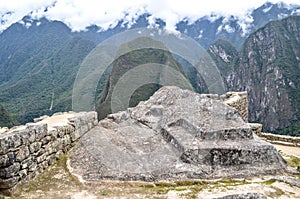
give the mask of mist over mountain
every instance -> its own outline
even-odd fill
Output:
[[[261,7],[254,10],[250,13],[250,17],[253,21],[249,24],[242,22],[237,18],[233,16],[229,18],[225,17],[209,16],[204,17],[198,20],[191,24],[187,22],[183,21],[177,25],[177,29],[181,32],[191,37],[200,43],[203,47],[208,48],[212,43],[218,39],[224,39],[231,42],[235,47],[240,48],[245,40],[249,34],[273,20],[281,19],[288,16],[295,15],[299,15],[300,8],[299,5],[297,6],[286,7],[281,4],[264,3]]]
[[[216,13],[205,15],[195,20],[190,20],[189,18],[185,18],[174,25],[174,31],[178,31],[194,39],[205,48],[208,48],[212,43],[218,39],[224,39],[229,41],[239,49],[249,34],[273,20],[281,19],[293,15],[300,15],[300,5],[294,4],[276,3],[276,4],[268,2],[253,10],[244,16],[245,17],[234,15],[223,15]],[[87,23],[85,28],[80,30],[72,29],[71,24],[66,24],[73,34],[90,40],[98,44],[99,43],[113,35],[131,29],[145,27],[167,28],[169,27],[164,20],[154,15],[149,13],[146,10],[139,13],[135,13],[134,18],[132,13],[128,13],[124,18],[119,20],[105,28],[94,24],[91,22]],[[35,13],[30,13],[22,20],[18,22],[29,29],[35,22],[35,25],[40,25],[45,20],[53,21],[44,17],[37,17]]]
[[[249,34],[273,20],[277,20],[292,15],[300,15],[300,5],[294,5],[286,6],[281,3],[276,4],[266,3],[260,7],[252,11],[249,15],[250,22],[241,21],[237,16],[221,16],[213,14],[200,18],[191,24],[187,19],[176,24],[176,30],[194,39],[205,48],[208,48],[212,43],[218,39],[224,39],[229,41],[239,49]],[[132,23],[126,22],[124,19],[119,21],[116,26],[105,31],[102,31],[102,28],[95,25],[87,27],[87,31],[81,31],[76,33],[83,37],[98,43],[111,36],[129,29],[144,27],[148,26],[162,28],[166,26],[166,23],[161,19],[155,17],[154,24],[150,24],[149,20],[152,16],[147,13],[141,15]]]
[[[287,132],[298,128],[296,124],[299,120],[298,98],[299,88],[297,84],[299,80],[299,59],[298,37],[299,31],[298,16],[284,21],[270,22],[290,16],[300,15],[300,5],[291,5],[267,3],[249,13],[250,21],[244,22],[234,16],[229,17],[213,14],[205,16],[191,23],[188,19],[180,21],[176,26],[176,30],[194,39],[210,53],[219,69],[226,85],[226,90],[248,90],[251,96],[250,107],[250,121],[262,122],[265,126],[267,131],[274,131],[281,130]],[[84,59],[99,43],[112,36],[130,29],[150,27],[166,28],[166,22],[159,18],[154,18],[148,13],[140,13],[134,21],[129,22],[125,19],[118,21],[115,25],[105,30],[97,25],[89,25],[85,31],[74,31],[67,25],[60,21],[53,21],[46,18],[34,18],[32,12],[20,21],[11,25],[0,34],[0,103],[21,123],[29,122],[35,117],[61,111],[67,111],[72,109],[72,89],[80,65]],[[196,71],[181,62],[181,65],[175,66],[184,70],[186,77],[190,80],[196,91],[206,91],[207,86]],[[279,95],[275,84],[265,91],[265,86],[269,84],[272,78],[268,78],[268,75],[277,74],[276,70],[281,73],[286,84],[281,92],[279,97],[272,101],[274,95]],[[267,69],[270,64],[265,64],[272,54],[276,57],[273,61],[273,70]],[[256,41],[256,37],[261,38],[270,42],[266,44],[250,44]],[[282,49],[282,52],[269,52],[268,56],[263,53],[270,49],[270,45],[276,49]],[[251,60],[246,56],[252,51],[257,53],[256,61]],[[114,79],[114,73],[107,72],[110,79]],[[290,79],[295,87],[288,88]],[[270,30],[260,36],[267,26]],[[115,63],[115,68],[120,68],[121,64]],[[170,55],[166,55],[171,61]],[[284,102],[284,106],[280,105]]]

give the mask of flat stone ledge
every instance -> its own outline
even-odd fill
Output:
[[[290,143],[287,145],[300,146],[300,137],[295,137],[284,135],[280,135],[268,133],[261,133],[259,136],[268,140],[268,141],[280,144],[280,143],[284,144],[285,143]]]

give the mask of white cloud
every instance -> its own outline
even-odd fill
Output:
[[[224,26],[224,28],[228,33],[232,33],[235,32],[235,28],[234,28],[227,24],[227,25]]]
[[[13,23],[14,23],[20,20],[26,15],[32,11],[34,10],[41,9],[45,8],[45,6],[49,6],[55,2],[55,0],[41,0],[43,1],[29,0],[20,1],[14,0],[1,0],[0,3],[0,20],[3,21],[0,27],[0,31],[5,29]],[[8,14],[7,15],[8,12],[12,12]]]
[[[138,16],[146,11],[158,18],[165,20],[168,29],[174,29],[175,25],[178,21],[186,18],[191,22],[203,16],[213,13],[216,15],[223,15],[227,16],[232,15],[236,16],[245,21],[249,20],[247,14],[248,11],[261,5],[267,0],[256,0],[246,1],[226,0],[222,1],[216,0],[205,1],[201,0],[129,0],[123,1],[117,0],[21,0],[0,0],[0,19],[3,21],[0,30],[3,30],[13,23],[19,21],[24,16],[33,11],[33,16],[37,18],[44,16],[53,20],[60,20],[64,22],[74,30],[82,30],[86,27],[93,24],[99,25],[104,29],[115,26],[119,19],[126,18],[131,24]],[[300,0],[286,0],[283,2],[288,4],[292,3],[297,4]],[[268,1],[275,3],[280,1],[274,0]],[[47,6],[49,7],[47,12],[44,12]],[[11,11],[13,13],[6,14]]]

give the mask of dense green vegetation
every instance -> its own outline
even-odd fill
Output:
[[[283,135],[295,136],[300,137],[300,121],[298,120],[299,121],[295,120],[297,121],[292,121],[292,125],[289,126],[283,129],[279,129],[271,133]]]
[[[283,89],[287,90],[289,97],[289,101],[291,105],[293,113],[293,118],[289,118],[290,125],[285,128],[280,129],[276,129],[273,133],[295,136],[300,136],[300,71],[300,63],[299,59],[300,51],[300,39],[299,35],[300,25],[300,16],[292,16],[282,20],[270,22],[267,26],[273,30],[275,34],[275,49],[276,47],[275,56],[276,58],[273,63],[267,63],[267,60],[261,60],[261,65],[266,68],[271,64],[278,67],[282,72],[285,84],[279,85],[278,92]],[[271,72],[275,73],[275,71],[268,71]]]
[[[0,127],[7,127],[9,128],[17,124],[17,123],[4,108],[0,103]]]
[[[95,46],[94,42],[73,36],[69,28],[64,24],[60,22],[50,22],[46,20],[42,20],[42,24],[39,26],[33,25],[28,29],[20,24],[15,24],[5,31],[0,36],[0,58],[2,61],[0,63],[0,101],[17,120],[21,123],[31,122],[36,117],[43,115],[49,115],[55,112],[71,110],[71,100],[73,83],[77,74],[78,69],[82,60]]]

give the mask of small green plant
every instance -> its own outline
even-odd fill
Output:
[[[300,158],[299,158],[295,156],[291,156],[293,155],[289,156],[290,157],[286,160],[288,165],[291,167],[295,167],[300,166]]]
[[[262,184],[269,185],[273,184],[273,183],[277,181],[274,179],[270,179],[268,180],[267,180],[263,182],[262,183]]]
[[[177,185],[175,184],[170,182],[160,181],[161,182],[157,182],[156,181],[155,186],[160,187],[173,187]]]
[[[109,193],[107,190],[102,190],[101,193],[102,196],[106,196],[110,194]]]

